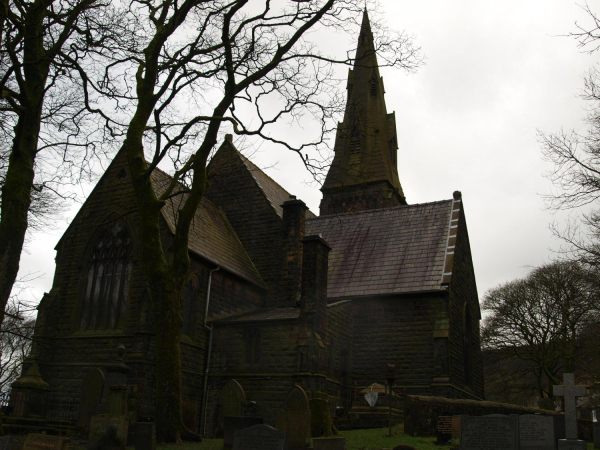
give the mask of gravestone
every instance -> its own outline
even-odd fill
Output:
[[[600,421],[596,421],[598,422],[593,422],[593,438],[594,448],[596,449],[600,449]]]
[[[152,422],[137,422],[135,425],[135,450],[156,450],[156,437],[155,424]]]
[[[183,399],[182,406],[182,413],[184,425],[191,430],[196,430],[198,427],[199,421],[198,417],[199,405],[198,401],[189,399]]]
[[[586,442],[578,439],[577,430],[577,422],[576,397],[583,397],[587,396],[587,392],[585,386],[575,386],[574,373],[563,373],[563,385],[554,385],[554,392],[555,396],[563,396],[565,408],[565,423],[566,439],[560,439],[558,442],[558,450],[581,449],[586,450]]]
[[[452,418],[452,438],[455,439],[459,439],[460,435],[461,421],[461,416],[459,415],[453,415]]]
[[[22,450],[63,450],[66,445],[65,439],[55,436],[40,434],[32,434],[34,433],[28,435],[22,448]]]
[[[313,450],[347,450],[346,438],[338,436],[333,437],[313,438]]]
[[[128,386],[124,385],[114,385],[110,386],[108,396],[108,414],[113,415],[127,415],[128,409]]]
[[[311,414],[308,397],[302,386],[295,385],[287,394],[285,404],[285,429],[287,435],[289,450],[293,450],[304,449],[310,446],[311,430]]]
[[[445,413],[447,414],[438,415],[437,425],[436,430],[437,440],[436,444],[444,444],[448,442],[452,437],[452,415]]]
[[[229,416],[224,416],[224,448],[231,448],[233,445],[235,434],[238,430],[242,430],[258,424],[263,424],[263,419],[259,417]]]
[[[287,448],[286,443],[286,434],[284,431],[280,431],[268,425],[260,424],[242,430],[238,430],[235,434],[234,441],[233,450],[284,450]]]
[[[226,416],[237,417],[242,416],[242,407],[247,403],[245,393],[241,385],[235,380],[233,379],[226,382],[223,386],[220,393],[219,425],[221,429],[224,429],[224,423],[223,418]]]
[[[6,436],[0,437],[0,450],[12,450],[13,446],[13,436],[8,435],[10,436]]]
[[[507,415],[491,415],[478,417],[462,415],[461,420],[460,450],[519,450],[519,419],[517,415],[505,416]]]
[[[519,422],[520,450],[556,450],[556,439],[554,429],[554,417],[538,415],[520,415]]]
[[[125,445],[127,441],[129,421],[127,417],[122,415],[116,415],[102,414],[100,415],[96,415],[91,418],[88,442],[88,447],[93,448],[99,439],[106,434],[111,427],[116,430],[116,435]]]
[[[97,409],[102,397],[105,380],[104,374],[97,368],[92,368],[87,373],[83,380],[82,386],[81,397],[79,404],[77,423],[77,426],[81,428],[88,429],[90,424],[91,417],[98,413]]]

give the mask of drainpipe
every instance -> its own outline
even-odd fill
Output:
[[[205,435],[206,409],[207,405],[208,376],[209,372],[213,335],[213,326],[208,326],[207,324],[211,290],[212,276],[214,272],[220,270],[220,266],[218,266],[214,269],[210,270],[208,280],[204,321],[204,328],[209,331],[209,337],[205,367],[205,371],[203,383],[203,391],[201,417],[202,435]]]

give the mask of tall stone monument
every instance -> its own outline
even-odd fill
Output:
[[[576,397],[587,397],[586,387],[575,385],[574,373],[563,373],[563,385],[554,385],[554,392],[555,396],[564,396],[565,421],[566,439],[560,439],[558,442],[558,450],[587,450],[586,442],[578,439],[577,424]]]

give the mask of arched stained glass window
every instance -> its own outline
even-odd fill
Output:
[[[80,330],[94,330],[113,329],[122,327],[127,304],[132,265],[131,258],[131,252],[132,242],[124,222],[116,221],[109,226],[101,234],[95,246],[88,266],[80,324]]]

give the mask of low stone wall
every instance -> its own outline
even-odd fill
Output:
[[[407,395],[405,399],[404,412],[404,433],[413,436],[435,436],[438,419],[438,415],[458,415],[465,414],[475,416],[479,416],[491,414],[531,414],[556,415],[561,413],[546,410],[496,402],[461,399],[450,399],[438,397]]]

